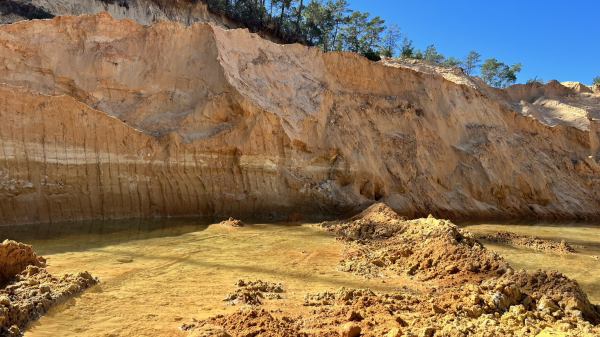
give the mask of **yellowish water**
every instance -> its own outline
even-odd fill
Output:
[[[586,223],[550,223],[538,222],[529,224],[493,223],[466,224],[461,227],[474,233],[478,236],[495,233],[500,230],[510,231],[523,235],[536,236],[540,238],[559,241],[563,239],[570,244],[580,245],[586,247],[576,247],[576,252],[569,254],[555,254],[498,244],[484,243],[487,248],[495,251],[505,258],[514,269],[526,269],[533,270],[537,269],[556,270],[571,278],[576,279],[581,287],[587,294],[591,302],[596,304],[600,303],[600,283],[598,279],[600,272],[600,260],[593,257],[600,256],[600,224]]]
[[[388,293],[403,285],[419,287],[402,278],[369,280],[335,270],[343,247],[329,234],[308,225],[254,224],[240,229],[228,229],[205,219],[182,219],[94,221],[41,225],[0,227],[0,240],[8,238],[33,245],[35,251],[48,259],[49,271],[54,274],[72,273],[87,269],[102,282],[62,305],[52,309],[27,329],[24,336],[185,336],[177,327],[193,318],[199,319],[236,310],[239,306],[228,306],[222,300],[227,293],[236,290],[234,284],[239,278],[283,283],[285,299],[268,301],[264,306],[267,310],[281,307],[288,311],[300,313],[309,309],[298,305],[304,294],[335,290],[341,287],[367,288]],[[590,256],[600,255],[600,226],[585,224],[547,224],[523,225],[478,223],[461,226],[479,235],[505,230],[578,244],[587,247],[569,255],[557,255],[492,244],[485,245],[504,256],[515,269],[556,269],[579,282],[594,303],[600,303],[600,285],[596,281],[600,271],[600,262]]]
[[[9,238],[32,244],[37,253],[48,258],[49,272],[59,274],[87,270],[100,279],[101,283],[61,306],[54,308],[27,328],[25,336],[175,336],[186,335],[178,330],[178,325],[189,322],[192,317],[200,319],[238,309],[221,302],[227,293],[236,290],[235,283],[239,278],[283,283],[285,300],[266,301],[265,309],[283,307],[299,311],[308,309],[297,305],[305,294],[326,291],[334,291],[343,286],[390,292],[405,282],[400,279],[372,280],[334,270],[341,256],[342,244],[335,242],[334,237],[308,225],[257,224],[237,229],[230,229],[217,225],[207,225],[204,219],[172,219],[168,220],[132,220],[74,223],[0,228],[0,238]]]

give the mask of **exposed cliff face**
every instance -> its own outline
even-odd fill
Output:
[[[167,21],[146,26],[102,14],[24,22],[0,27],[0,79],[7,84],[0,86],[0,224],[112,217],[169,216],[207,214],[232,215],[299,212],[342,212],[359,204],[382,200],[400,213],[411,216],[433,214],[447,218],[520,217],[599,217],[598,125],[595,121],[600,94],[579,91],[552,81],[545,85],[514,86],[505,90],[494,89],[457,71],[426,69],[391,61],[378,65],[352,53],[328,53],[298,45],[276,45],[244,30],[227,30],[205,23],[187,27]]]
[[[106,11],[115,19],[129,18],[138,23],[150,26],[154,21],[172,21],[188,26],[198,22],[208,22],[227,29],[244,28],[244,23],[229,18],[226,13],[215,8],[211,10],[205,2],[197,0],[72,0],[0,0],[0,24],[7,24],[29,19],[45,19],[60,15],[71,15],[94,14]],[[282,37],[278,36],[275,31],[270,31],[266,29],[262,29],[257,33],[264,38],[272,41],[282,43]]]

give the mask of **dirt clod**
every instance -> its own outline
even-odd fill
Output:
[[[5,241],[0,248],[9,251],[4,255],[0,255],[0,264],[7,267],[3,272],[3,276],[9,279],[8,285],[0,291],[0,335],[19,335],[23,329],[32,321],[40,317],[52,307],[62,303],[90,286],[97,284],[99,280],[86,271],[75,274],[68,274],[55,276],[48,273],[40,259],[32,250],[30,246],[12,241]],[[23,268],[19,273],[8,276],[7,270],[17,270]]]
[[[235,228],[239,227],[243,227],[246,225],[240,220],[235,219],[231,217],[227,220],[225,220],[221,222],[220,223],[221,226]]]
[[[18,274],[31,265],[39,267],[45,267],[45,259],[38,257],[33,251],[31,246],[10,240],[5,240],[0,246],[0,282],[2,282],[13,279]]]

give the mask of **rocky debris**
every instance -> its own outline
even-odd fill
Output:
[[[51,308],[63,302],[93,285],[97,284],[99,280],[86,271],[75,274],[69,274],[54,276],[50,274],[43,268],[31,264],[26,269],[16,276],[10,284],[0,291],[0,335],[16,335],[32,321],[37,319]]]
[[[253,309],[249,310],[241,310],[229,315],[220,315],[194,323],[181,325],[180,329],[184,331],[191,331],[190,336],[253,336],[260,337],[283,336],[307,336],[304,334],[300,334],[296,326],[291,319],[279,319],[274,317],[269,313],[263,309]]]
[[[223,300],[224,301],[228,302],[229,305],[246,304],[252,306],[257,306],[262,304],[261,299],[267,298],[268,299],[280,299],[284,298],[279,294],[284,292],[281,283],[265,282],[260,280],[250,281],[239,280],[236,284],[238,288],[233,292],[227,294]]]
[[[10,240],[5,240],[0,246],[0,282],[4,282],[13,279],[15,275],[19,274],[29,266],[45,267],[45,259],[37,256],[35,252],[33,252],[32,246],[20,243]]]
[[[243,227],[246,225],[240,220],[238,220],[231,217],[230,216],[228,220],[221,221],[220,224],[221,226],[233,228]]]
[[[575,252],[575,248],[570,244],[562,240],[559,242],[551,240],[543,239],[533,236],[520,235],[514,232],[500,231],[494,234],[479,236],[478,239],[486,241],[505,244],[522,247],[530,249],[561,254],[566,254]]]
[[[298,222],[302,222],[306,221],[305,217],[303,215],[296,213],[290,213],[287,218],[282,221],[288,223]]]
[[[563,314],[557,310],[566,303],[552,303],[543,297],[537,301],[528,295],[529,289],[505,281],[510,279],[517,283],[525,277],[539,277],[543,271],[532,273],[522,271],[497,278],[488,284],[480,286],[471,284],[449,289],[441,294],[419,294],[412,292],[400,292],[389,294],[378,294],[368,290],[348,289],[344,288],[332,293],[310,294],[305,297],[315,309],[295,319],[301,331],[327,331],[336,326],[346,326],[347,322],[362,329],[362,336],[397,336],[403,333],[408,336],[458,336],[471,335],[484,336],[507,335],[535,335],[545,329],[560,331],[568,331],[569,335],[578,336],[588,334],[590,337],[600,332],[600,326],[594,326],[594,322],[573,314]],[[552,292],[556,294],[560,293],[566,298],[570,296],[570,289],[557,287],[558,284],[572,284],[573,281],[547,271],[547,276],[556,280]],[[593,311],[595,307],[587,302],[587,308]]]
[[[570,336],[594,336],[600,333],[600,326],[582,315],[564,311],[572,299],[569,286],[574,282],[552,272],[526,272],[522,271],[494,278],[484,285],[469,284],[449,289],[445,292],[420,294],[414,291],[400,291],[388,294],[374,292],[368,289],[341,288],[334,292],[326,292],[305,295],[306,310],[293,318],[284,311],[275,317],[266,311],[257,309],[243,310],[227,315],[220,315],[194,323],[180,326],[181,330],[190,331],[190,336],[208,336],[212,334],[218,336],[282,336],[387,336],[394,337],[402,335],[409,336],[503,336],[507,335],[534,336],[545,330],[566,332]],[[548,288],[541,284],[539,290],[550,290],[549,294],[536,299],[529,294],[535,293],[526,285],[532,283],[528,279],[541,281],[552,279]],[[589,310],[596,310],[593,306],[579,298],[583,306],[587,305]],[[560,294],[563,300],[556,298]],[[271,328],[271,335],[266,333]]]
[[[326,229],[342,236],[341,240],[346,243],[339,269],[369,278],[383,276],[387,273],[412,276],[422,281],[437,279],[450,279],[454,282],[465,282],[469,280],[479,280],[507,272],[510,268],[506,261],[495,253],[486,249],[477,241],[472,233],[461,229],[447,220],[440,220],[430,217],[426,219],[404,220],[383,204],[377,204],[370,207],[362,213],[346,221],[332,224],[324,223]],[[369,240],[372,238],[381,240]]]
[[[356,337],[360,335],[362,330],[360,326],[355,323],[349,322],[348,322],[341,328],[339,333],[341,337]]]
[[[367,276],[375,276],[390,272],[408,274],[420,280],[427,280],[430,290],[425,292],[405,286],[392,293],[377,293],[369,289],[341,288],[335,291],[327,291],[304,295],[302,308],[292,314],[289,307],[282,307],[274,314],[255,310],[241,311],[228,315],[219,315],[197,323],[181,326],[185,330],[190,330],[192,336],[208,336],[210,332],[218,331],[222,336],[238,336],[246,333],[265,334],[265,329],[276,329],[272,335],[288,334],[292,336],[470,336],[534,336],[543,332],[551,334],[557,332],[571,336],[596,336],[600,334],[600,307],[592,304],[576,282],[555,271],[515,271],[498,255],[484,248],[471,233],[460,229],[449,221],[430,218],[407,221],[390,212],[386,207],[376,205],[361,214],[367,218],[363,223],[361,216],[321,225],[335,233],[346,235],[341,237],[346,245],[342,266],[351,272]],[[271,285],[267,283],[238,281],[239,286],[248,291],[266,291]],[[243,300],[249,296],[241,291]]]

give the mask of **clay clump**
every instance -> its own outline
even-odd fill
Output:
[[[227,220],[221,221],[220,224],[221,226],[233,228],[245,227],[245,224],[240,220],[235,219],[231,217]]]
[[[223,300],[227,302],[229,305],[246,304],[252,306],[257,306],[262,304],[262,299],[266,298],[269,299],[280,299],[284,298],[280,294],[284,292],[281,283],[265,282],[260,280],[252,281],[239,280],[236,284],[238,288],[233,292],[227,294]]]
[[[31,246],[10,240],[5,240],[0,246],[0,282],[4,282],[12,279],[23,271],[29,266],[45,267],[45,259],[36,255]]]
[[[38,257],[32,250],[30,246],[12,241],[5,241],[1,247],[7,253],[0,255],[0,265],[7,266],[2,275],[9,282],[5,288],[0,290],[0,335],[16,336],[21,334],[21,330],[27,326],[30,322],[37,319],[54,306],[58,305],[93,285],[97,284],[99,280],[86,271],[75,274],[55,275],[49,274],[45,268],[45,259]],[[22,269],[17,273],[9,276],[10,271]]]

